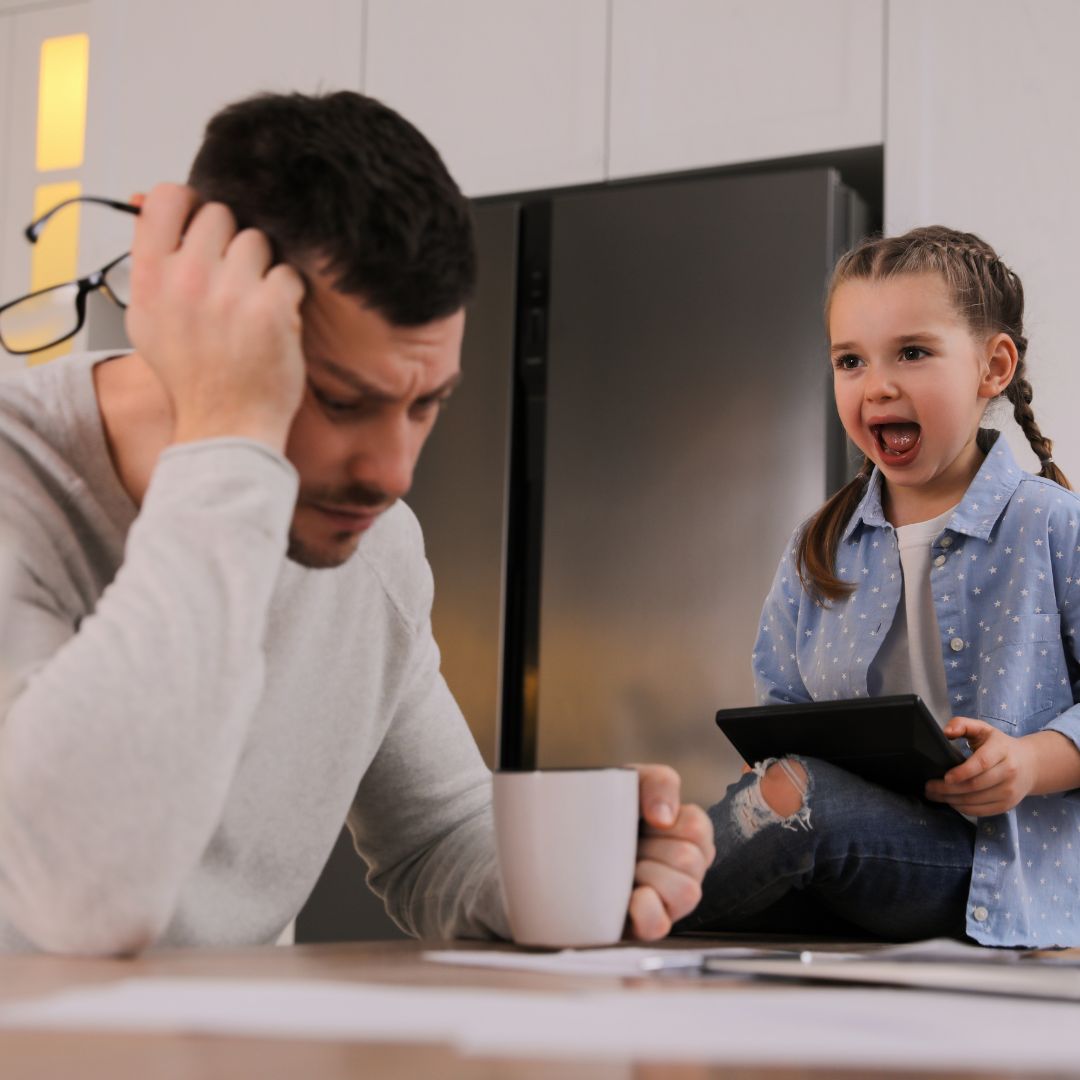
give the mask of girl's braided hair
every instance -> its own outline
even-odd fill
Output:
[[[1024,290],[1019,277],[1002,261],[992,247],[976,235],[938,226],[914,229],[899,237],[869,237],[838,260],[826,297],[826,320],[834,294],[841,284],[854,279],[881,280],[902,274],[935,273],[942,275],[956,308],[977,336],[1007,333],[1017,349],[1018,361],[1013,378],[1003,394],[1011,404],[1015,418],[1041,464],[1039,474],[1069,489],[1068,479],[1052,460],[1052,443],[1039,429],[1031,407],[1033,392],[1026,373],[1027,340],[1023,331]],[[796,565],[803,588],[818,602],[841,600],[854,591],[855,586],[836,577],[834,568],[841,532],[862,497],[873,468],[867,457],[855,478],[832,496],[801,530],[796,546]],[[992,440],[989,431],[979,430],[978,446],[986,452]]]

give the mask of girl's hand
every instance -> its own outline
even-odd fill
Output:
[[[949,804],[959,811],[978,817],[996,815],[1010,810],[1034,790],[1037,778],[1037,760],[1034,748],[1024,737],[1012,737],[983,721],[955,716],[944,729],[944,734],[951,739],[966,738],[973,752],[965,762],[949,770],[942,779],[928,782],[925,791],[926,799]]]

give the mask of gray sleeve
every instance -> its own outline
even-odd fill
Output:
[[[491,779],[469,729],[439,669],[439,652],[430,629],[430,571],[421,556],[420,561],[427,585],[421,615],[416,624],[402,696],[379,752],[362,780],[348,820],[357,851],[369,866],[368,884],[382,898],[391,917],[407,932],[420,937],[447,939],[455,937],[510,937],[496,861],[491,803]]]
[[[296,473],[284,459],[251,441],[224,438],[172,448],[160,458],[140,513],[129,534],[122,569],[75,632],[50,608],[47,584],[34,575],[32,552],[16,578],[8,669],[16,672],[0,710],[0,913],[40,949],[103,955],[135,951],[155,941],[172,915],[182,884],[197,862],[216,827],[263,682],[262,644],[270,598],[283,560],[296,489]]]

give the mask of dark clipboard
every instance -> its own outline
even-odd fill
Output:
[[[824,702],[785,704],[719,710],[715,722],[750,766],[767,758],[794,755],[819,758],[887,788],[907,794],[921,794],[927,780],[936,779],[966,758],[946,737],[918,695],[897,695],[884,697]]]

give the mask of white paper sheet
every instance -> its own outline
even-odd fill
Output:
[[[839,981],[847,980],[942,990],[969,990],[1080,1001],[1080,958],[1069,953],[1058,957],[1039,952],[1037,960],[1030,952],[989,948],[950,939],[935,939],[895,945],[864,945],[858,951],[818,950],[780,946],[767,948],[725,947],[662,949],[628,946],[539,953],[510,948],[501,949],[428,951],[423,957],[437,963],[579,976],[584,975],[633,977],[651,973],[701,971],[710,966],[715,971],[726,970],[733,974],[781,976]]]
[[[0,1028],[197,1032],[291,1038],[449,1043],[470,1054],[621,1062],[649,1060],[929,1070],[1071,1071],[1080,1059],[1080,1027],[1074,1005],[887,990],[808,989],[628,989],[616,992],[545,993],[448,988],[428,989],[307,980],[138,979],[65,993],[38,1001],[0,1007]]]

